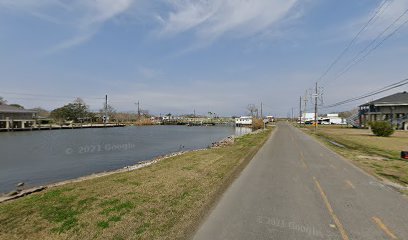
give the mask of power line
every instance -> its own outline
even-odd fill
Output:
[[[406,83],[402,83],[398,85],[396,85],[392,87],[375,92],[361,96],[346,100],[330,105],[325,107],[325,108],[329,108],[346,104],[356,101],[372,96],[388,91],[405,85],[408,84],[408,82]]]
[[[386,36],[379,42],[373,47],[372,46],[390,29],[408,13],[408,9],[407,9],[396,19],[386,28],[374,39],[361,51],[349,62],[343,70],[338,73],[334,79],[335,80],[339,79],[342,76],[346,73],[355,65],[361,62],[370,54],[383,44],[383,43],[394,35],[403,27],[408,23],[408,19],[399,25],[396,29]],[[371,49],[369,48],[372,47]]]
[[[384,9],[390,5],[390,1],[386,0],[385,2],[384,0],[371,17],[363,26],[354,37],[343,50],[334,60],[323,73],[318,79],[317,82],[320,82],[340,60],[348,51],[351,48],[358,38],[371,23],[381,14],[383,9]],[[388,3],[386,7],[384,8],[385,3]]]
[[[403,80],[386,86],[379,89],[365,94],[360,96],[347,99],[330,105],[323,107],[326,108],[330,108],[338,106],[352,102],[356,101],[372,96],[391,90],[405,85],[408,84],[408,78]]]

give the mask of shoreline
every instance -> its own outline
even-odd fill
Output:
[[[139,169],[155,164],[163,160],[181,155],[192,152],[203,151],[214,148],[217,148],[232,144],[237,136],[233,135],[230,135],[218,141],[211,143],[211,147],[195,149],[191,150],[174,152],[159,156],[155,158],[149,160],[145,160],[137,163],[133,165],[126,166],[118,169],[105,171],[97,173],[94,173],[75,178],[65,180],[47,184],[38,186],[31,187],[26,189],[18,190],[18,188],[10,192],[6,193],[0,193],[0,204],[9,201],[13,200],[38,192],[45,190],[49,188],[53,188],[71,183],[75,183],[93,179],[120,173],[133,171]],[[260,131],[258,130],[246,134],[254,134]],[[245,134],[240,136],[247,135]]]
[[[113,237],[119,239],[189,239],[203,220],[225,191],[241,173],[271,136],[273,129],[269,128],[257,134],[248,134],[236,138],[233,144],[217,148],[213,148],[203,151],[192,152],[161,161],[148,167],[122,173],[56,187],[22,198],[0,204],[0,222],[5,223],[0,226],[1,238],[8,239],[64,239],[68,237],[78,239],[109,239]]]

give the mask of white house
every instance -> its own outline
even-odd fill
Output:
[[[303,123],[307,122],[314,121],[315,113],[302,113],[302,117],[300,122]]]
[[[267,123],[268,122],[274,122],[275,120],[274,116],[273,116],[269,115],[271,116],[266,116]]]
[[[242,116],[240,117],[235,119],[235,125],[238,126],[247,126],[252,125],[252,117],[250,116]]]
[[[327,117],[323,118],[322,121],[322,122],[325,121],[329,123],[327,124],[334,124],[339,125],[346,124],[346,120],[338,116],[340,115],[337,114],[327,114]]]

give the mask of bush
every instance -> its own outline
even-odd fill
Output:
[[[377,136],[386,137],[387,137],[391,136],[394,132],[393,126],[388,122],[380,121],[376,122],[371,122],[370,124],[372,132]]]
[[[264,123],[262,119],[253,118],[253,121],[252,126],[253,130],[256,130],[264,128]]]

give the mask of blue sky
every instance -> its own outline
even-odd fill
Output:
[[[379,7],[383,6],[379,16],[359,37],[344,57],[322,81],[324,103],[329,104],[362,94],[403,79],[407,77],[408,43],[408,28],[403,28],[371,54],[361,63],[356,65],[339,79],[333,80],[337,73],[362,49],[408,8],[408,0],[388,0],[384,5],[382,0],[302,0],[104,0],[0,0],[0,61],[1,83],[0,94],[11,103],[19,103],[28,108],[40,106],[51,110],[81,96],[93,111],[102,107],[104,94],[108,94],[111,105],[121,111],[135,111],[135,104],[139,99],[143,107],[153,113],[191,113],[194,109],[203,114],[209,111],[224,115],[245,114],[247,105],[264,103],[264,112],[285,117],[293,106],[297,112],[299,96],[304,95],[334,59],[345,47]],[[358,102],[325,111],[337,111],[350,109],[362,102]],[[407,13],[399,20],[400,24],[408,19]]]

